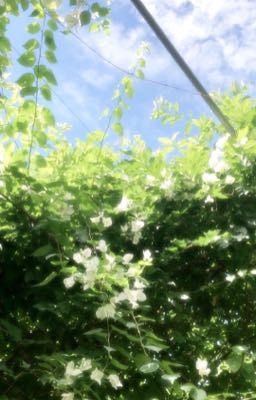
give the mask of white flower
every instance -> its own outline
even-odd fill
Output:
[[[182,294],[180,297],[180,299],[185,301],[190,299],[190,297],[186,294]]]
[[[73,258],[74,261],[79,264],[85,264],[87,259],[91,256],[92,252],[93,251],[89,248],[84,248],[86,249],[81,250],[78,252],[74,253]]]
[[[143,260],[147,262],[152,262],[153,258],[152,257],[151,251],[147,249],[148,250],[143,250]]]
[[[138,302],[143,302],[146,300],[146,296],[143,291],[143,289],[132,289],[126,288],[116,297],[116,301],[119,302],[127,300],[128,301],[131,303],[132,308],[134,308],[134,309],[138,307]]]
[[[214,201],[214,199],[209,195],[208,195],[205,200],[205,203],[213,203]]]
[[[98,311],[97,309],[96,314],[97,318],[102,320],[105,319],[114,318],[115,314],[115,305],[110,303],[98,308]]]
[[[91,249],[87,247],[86,249],[85,247],[85,249],[81,251],[81,255],[86,259],[90,258],[92,253],[92,250]]]
[[[83,290],[86,290],[93,287],[95,283],[97,273],[96,269],[95,271],[89,271],[85,274],[84,274],[82,278]]]
[[[70,392],[68,393],[63,393],[61,399],[64,400],[73,400],[74,398],[74,394]]]
[[[163,181],[160,186],[160,189],[165,190],[166,190],[170,189],[173,185],[173,181],[169,179],[168,179],[164,181]]]
[[[80,368],[83,372],[88,370],[92,368],[92,364],[90,359],[88,359],[82,358],[80,365]]]
[[[221,149],[222,150],[225,146],[226,143],[230,136],[230,134],[227,134],[225,135],[219,139],[217,140],[216,145],[215,145],[217,149]]]
[[[112,224],[112,219],[109,217],[104,217],[102,218],[103,226],[106,227],[110,227]]]
[[[146,184],[149,186],[153,186],[156,180],[156,179],[155,177],[151,175],[147,175],[146,178]]]
[[[126,196],[123,196],[120,203],[116,206],[116,209],[115,207],[116,212],[124,212],[128,211],[131,207],[132,203],[131,199],[130,201]]]
[[[100,262],[98,257],[96,256],[95,256],[90,259],[86,260],[84,265],[86,269],[87,273],[90,272],[96,272],[98,268]]]
[[[233,184],[235,182],[235,178],[233,176],[229,175],[227,175],[225,179],[225,184]]]
[[[204,173],[202,176],[203,183],[204,182],[208,184],[212,184],[215,183],[219,180],[217,176],[215,174],[211,173]]]
[[[80,375],[82,374],[82,370],[79,368],[75,367],[74,363],[75,362],[71,361],[66,365],[65,375],[67,378],[71,377],[75,377]]]
[[[74,253],[73,258],[74,261],[78,264],[82,264],[83,260],[83,258],[81,254],[79,253],[81,252],[76,252],[78,253]]]
[[[114,374],[112,374],[107,377],[109,378],[107,378],[114,389],[118,389],[118,388],[123,386],[118,375]]]
[[[227,274],[226,277],[226,281],[230,282],[231,284],[236,278],[236,276],[232,274]]]
[[[208,376],[211,370],[208,368],[208,364],[207,360],[203,359],[197,359],[196,364],[196,369],[197,369],[199,374],[201,377],[206,376]]]
[[[95,381],[100,385],[101,385],[101,382],[104,375],[103,372],[102,372],[97,368],[95,368],[92,372],[90,376],[91,379]]]
[[[131,226],[131,231],[135,233],[140,231],[144,226],[145,225],[144,221],[140,220],[134,220],[136,221],[132,221]]]
[[[100,251],[104,253],[107,252],[107,245],[105,241],[106,240],[100,240],[97,247],[96,248]]]
[[[100,223],[101,219],[101,216],[96,216],[98,217],[91,217],[90,219],[92,223],[96,224]]]
[[[105,255],[107,262],[108,260],[108,264],[106,266],[106,270],[111,271],[115,264],[115,257],[111,255],[106,254],[106,257]]]
[[[133,258],[134,257],[133,254],[129,253],[128,253],[124,255],[123,258],[123,264],[128,265]]]
[[[142,289],[146,287],[144,283],[140,280],[139,279],[135,279],[134,286],[134,288],[138,289]]]
[[[69,276],[71,277],[68,277],[63,280],[64,286],[68,289],[73,287],[75,283],[75,280],[73,276]]]
[[[224,160],[224,154],[222,150],[218,148],[214,150],[213,150],[210,157],[209,161],[209,165],[216,173],[225,171],[229,168],[227,164]]]

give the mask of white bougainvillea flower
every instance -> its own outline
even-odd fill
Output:
[[[132,205],[132,201],[125,196],[123,196],[119,204],[116,206],[115,211],[118,212],[124,212],[128,211],[131,207]]]
[[[108,379],[110,383],[114,389],[118,389],[118,388],[123,386],[121,381],[119,377],[117,376],[119,375],[114,374],[110,374],[107,379]]]
[[[102,320],[105,319],[113,318],[115,317],[115,313],[116,309],[114,304],[110,303],[98,308],[98,311],[97,309],[96,314],[97,318]]]
[[[202,178],[203,182],[209,184],[213,184],[219,181],[219,179],[215,174],[211,173],[204,173],[202,176]]]
[[[90,359],[82,358],[81,362],[80,363],[80,368],[83,372],[88,370],[92,368],[92,364]]]
[[[234,183],[235,182],[235,178],[232,176],[231,175],[227,175],[225,179],[225,184],[228,184],[229,185]]]
[[[123,264],[128,265],[132,259],[133,259],[134,255],[130,253],[126,253],[123,257]]]
[[[95,248],[97,249],[103,253],[107,252],[107,245],[105,241],[106,240],[100,240],[97,247]]]
[[[68,393],[63,393],[61,399],[62,400],[73,400],[74,398],[74,394],[70,392]]]
[[[143,250],[143,260],[147,262],[152,262],[153,258],[152,257],[151,251],[147,249],[148,250]]]
[[[135,233],[139,232],[144,226],[145,225],[144,221],[140,220],[134,220],[136,221],[132,221],[131,224],[131,231]]]
[[[198,370],[198,374],[202,377],[207,376],[209,375],[211,370],[208,367],[208,361],[205,359],[197,359],[196,364],[196,369]]]
[[[64,286],[68,289],[73,287],[75,283],[75,280],[73,276],[69,276],[71,277],[68,277],[63,280]]]
[[[92,372],[90,376],[91,379],[95,381],[100,385],[104,375],[102,371],[101,371],[97,368],[95,368]]]

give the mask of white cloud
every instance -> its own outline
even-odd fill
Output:
[[[250,74],[254,72],[256,68],[255,43],[256,37],[256,9],[254,0],[228,0],[230,1],[216,0],[209,2],[206,0],[161,0],[144,0],[145,4],[149,9],[158,22],[164,29],[174,44],[194,70],[200,73],[204,73],[204,78],[218,77],[223,81],[231,75],[236,79],[240,76],[240,78],[249,79]]]
[[[87,83],[97,89],[104,89],[108,87],[112,82],[113,84],[114,79],[113,75],[108,73],[105,73],[96,69],[89,68],[82,71],[81,74],[82,80],[86,83]]]

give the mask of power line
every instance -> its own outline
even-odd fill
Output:
[[[130,0],[134,5],[138,11],[154,32],[169,53],[174,59],[179,66],[198,92],[203,98],[213,112],[227,130],[231,133],[236,133],[233,127],[230,123],[228,119],[222,112],[215,102],[212,99],[204,87],[179,53],[161,28],[156,21],[152,16],[144,5],[141,0]]]
[[[134,73],[118,65],[109,59],[104,56],[99,52],[96,50],[91,46],[75,32],[71,29],[67,31],[73,36],[83,45],[89,50],[94,53],[97,57],[101,59],[112,67],[127,75],[131,76],[136,79],[142,82],[146,82],[157,85],[173,89],[179,91],[188,93],[195,96],[200,96],[204,98],[205,94],[200,92],[196,92],[192,90],[167,83],[168,82],[163,82],[145,77],[145,78],[141,79]],[[67,28],[59,19],[58,22],[63,28],[67,29]]]

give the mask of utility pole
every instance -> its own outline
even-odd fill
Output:
[[[185,61],[171,42],[164,32],[150,13],[142,2],[141,0],[131,0],[131,1],[137,9],[141,15],[151,28],[154,32],[158,38],[176,62],[193,85],[198,92],[207,104],[215,115],[223,125],[229,133],[235,134],[235,131],[228,119],[213,100],[207,91],[198,79]]]

